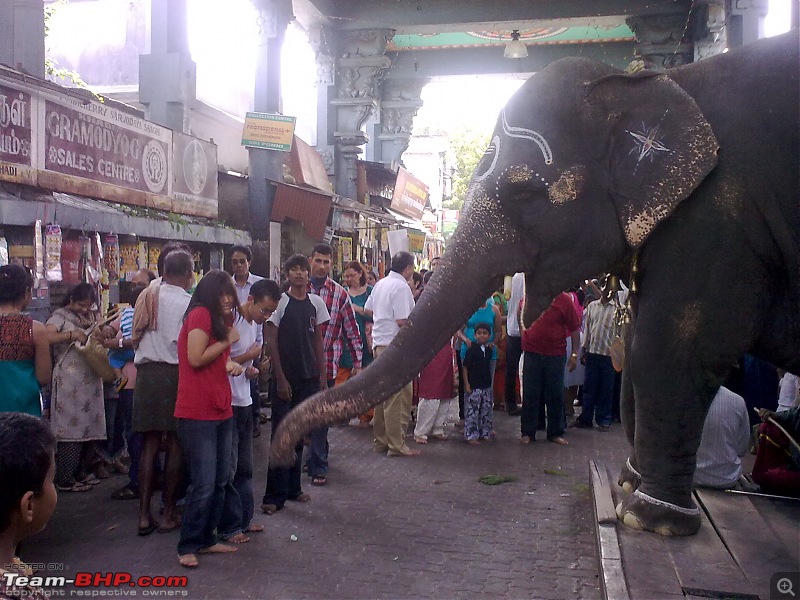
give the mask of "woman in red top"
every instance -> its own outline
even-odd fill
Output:
[[[241,366],[230,360],[230,346],[240,338],[237,329],[232,326],[234,309],[238,308],[237,295],[231,275],[219,270],[211,270],[199,283],[188,306],[178,340],[179,378],[175,415],[178,420],[177,431],[192,484],[187,495],[178,548],[180,564],[185,567],[198,567],[197,553],[235,552],[235,547],[217,543],[214,531],[222,513],[226,487],[233,493],[232,484],[231,453],[233,428],[230,386],[227,375],[239,376],[243,372]]]

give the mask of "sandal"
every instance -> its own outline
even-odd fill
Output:
[[[317,486],[324,486],[326,485],[328,481],[326,476],[316,476],[312,478],[311,484]]]
[[[428,443],[427,438],[419,436],[415,436],[414,439],[415,443],[423,445]]]
[[[443,434],[432,434],[430,437],[436,440],[441,441],[445,441],[449,440],[449,435],[447,434],[441,433]]]
[[[116,490],[111,494],[111,498],[117,500],[122,500],[139,499],[139,493],[126,486],[120,489]]]
[[[90,490],[92,486],[85,483],[75,481],[72,485],[67,486],[63,485],[55,485],[56,489],[61,492],[86,492]]]
[[[118,393],[125,389],[128,382],[128,377],[123,376],[113,382],[114,390]]]
[[[301,493],[300,495],[294,498],[288,498],[288,500],[301,503],[305,503],[311,500],[311,495],[307,493]]]

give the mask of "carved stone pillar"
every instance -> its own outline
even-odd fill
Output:
[[[357,30],[338,33],[337,56],[334,62],[336,97],[329,102],[335,111],[334,146],[335,192],[342,196],[355,200],[357,173],[356,160],[368,138],[362,127],[377,106],[377,91],[379,78],[392,62],[384,54],[387,41],[393,33],[389,30]]]
[[[627,17],[626,22],[637,38],[636,54],[644,63],[644,68],[657,71],[662,71],[668,68],[684,65],[692,62],[694,54],[690,23],[691,17],[686,14],[677,14],[644,15]]]
[[[382,99],[380,107],[380,132],[378,138],[379,149],[377,154],[380,161],[388,166],[400,163],[403,152],[407,149],[411,135],[414,117],[419,109],[423,104],[421,97],[421,90],[430,79],[424,78],[416,79],[393,79],[384,81]]]
[[[696,6],[700,13],[697,23],[697,29],[694,36],[694,62],[722,53],[727,46],[726,18],[724,0],[708,0],[703,4]]]

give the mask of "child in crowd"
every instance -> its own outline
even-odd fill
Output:
[[[419,444],[427,444],[429,437],[437,440],[446,441],[449,437],[444,431],[444,426],[448,418],[452,401],[457,394],[458,381],[456,377],[454,348],[452,338],[442,348],[420,374],[419,379],[419,402],[417,408],[417,416],[414,434],[414,441]]]
[[[37,584],[37,578],[27,579],[30,573],[15,556],[15,550],[23,538],[42,530],[54,512],[57,500],[57,493],[54,485],[55,465],[55,438],[45,421],[24,413],[10,412],[0,414],[0,598],[29,598],[35,600],[43,600],[47,598],[43,590],[32,586]],[[25,580],[16,580],[23,576]]]
[[[479,445],[481,440],[490,440],[492,435],[493,397],[491,374],[492,349],[488,345],[491,334],[491,326],[487,323],[479,323],[474,327],[475,341],[469,347],[463,360],[463,375],[465,390],[465,438],[469,444]]]

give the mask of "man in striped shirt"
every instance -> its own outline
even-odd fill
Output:
[[[322,243],[314,246],[311,257],[311,274],[308,292],[317,294],[323,299],[330,315],[330,320],[323,325],[323,345],[326,361],[328,387],[333,387],[336,377],[344,343],[348,344],[353,361],[352,377],[357,374],[362,365],[362,347],[360,334],[348,293],[344,288],[329,277],[332,266],[332,249],[330,245]],[[316,431],[311,433],[310,456],[308,472],[312,479],[312,485],[323,485],[327,484],[328,462],[328,443],[327,439],[328,427]]]
[[[584,314],[584,338],[581,361],[586,367],[583,391],[582,412],[571,426],[582,428],[592,428],[592,421],[595,420],[600,431],[608,431],[612,418],[612,399],[615,372],[612,364],[611,353],[611,344],[614,334],[614,322],[615,308],[607,293],[602,295],[600,300],[595,300],[588,305]]]

